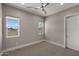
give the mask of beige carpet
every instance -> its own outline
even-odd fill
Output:
[[[43,42],[30,46],[19,49],[12,51],[4,53],[3,56],[79,56],[79,52],[71,49],[66,49],[52,44],[46,42]]]

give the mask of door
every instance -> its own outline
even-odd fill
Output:
[[[66,19],[67,24],[66,22],[67,29],[67,47],[70,48],[74,49],[79,51],[79,14],[71,16],[70,16],[66,18]]]

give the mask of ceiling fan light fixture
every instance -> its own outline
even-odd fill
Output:
[[[47,13],[45,9],[49,4],[50,3],[41,3],[41,7],[25,7],[28,8],[33,8],[37,10],[37,9],[41,9],[42,11],[43,16],[44,15],[48,14]]]
[[[43,6],[47,5],[45,4],[47,3],[43,3]]]

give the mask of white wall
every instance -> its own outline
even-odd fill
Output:
[[[2,45],[2,5],[0,3],[0,51],[1,53]]]

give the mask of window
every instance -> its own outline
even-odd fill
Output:
[[[20,35],[20,19],[18,18],[7,16],[6,17],[6,37],[8,38],[15,37],[19,37]]]
[[[41,35],[43,34],[43,30],[44,24],[41,20],[38,24],[38,34]]]

